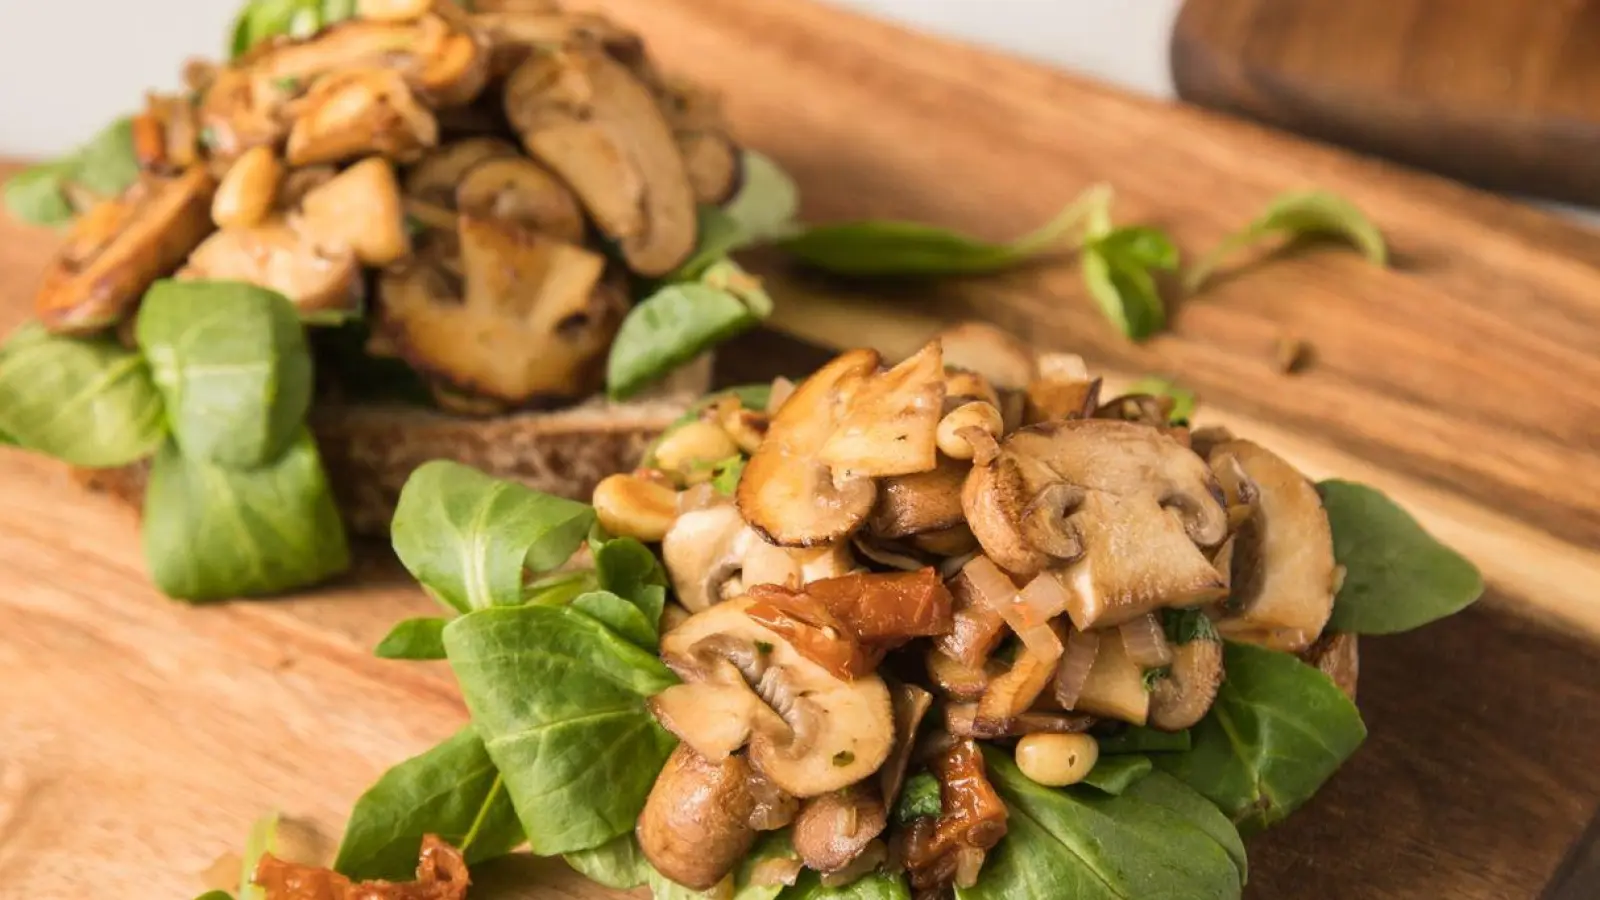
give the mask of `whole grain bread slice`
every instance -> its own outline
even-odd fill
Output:
[[[415,467],[434,459],[450,459],[540,491],[587,502],[596,484],[606,476],[635,468],[651,442],[705,392],[711,375],[708,358],[675,374],[669,383],[639,399],[616,403],[597,396],[575,406],[553,411],[521,412],[483,419],[461,417],[418,406],[320,403],[314,407],[309,421],[348,530],[354,535],[386,539],[401,488]],[[92,490],[105,492],[136,508],[142,506],[149,463],[142,462],[114,469],[73,469],[77,482]]]

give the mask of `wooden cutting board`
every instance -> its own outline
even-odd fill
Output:
[[[1600,59],[1600,3],[1584,0],[1553,2],[1505,0],[1187,0],[1176,23],[1170,48],[1174,84],[1183,98],[1486,186],[1593,206],[1600,205]]]
[[[913,287],[848,288],[771,268],[782,328],[820,343],[870,343],[906,351],[939,322],[981,315],[1018,329],[1042,346],[1076,350],[1123,379],[1146,372],[1173,375],[1202,391],[1205,420],[1228,423],[1289,455],[1314,475],[1343,474],[1387,489],[1480,563],[1493,585],[1488,605],[1418,634],[1364,641],[1361,704],[1373,737],[1306,811],[1251,845],[1251,898],[1414,900],[1600,896],[1593,854],[1574,847],[1600,800],[1600,737],[1600,441],[1600,237],[1496,198],[1203,112],[1136,98],[1043,68],[885,26],[802,0],[609,0],[599,5],[642,29],[667,67],[725,88],[738,132],[798,176],[812,220],[869,215],[915,217],[1002,238],[1029,228],[1096,179],[1118,186],[1118,219],[1167,226],[1187,252],[1201,251],[1283,189],[1316,184],[1346,192],[1390,232],[1399,266],[1380,272],[1336,251],[1276,259],[1179,304],[1171,333],[1139,347],[1119,339],[1092,308],[1071,265],[1048,266],[998,279]],[[145,584],[132,514],[71,487],[57,465],[6,451],[0,470],[0,896],[188,897],[200,892],[202,870],[240,844],[252,818],[275,808],[336,840],[353,799],[385,768],[452,732],[465,718],[456,688],[442,665],[381,662],[369,650],[394,621],[434,609],[377,547],[344,582],[307,597],[194,609],[161,599]],[[53,235],[0,225],[0,328],[19,322]],[[726,381],[806,371],[821,352],[787,337],[758,333],[723,355]],[[519,861],[481,877],[536,898],[604,898],[556,863]],[[1299,377],[1275,374],[1272,344],[1284,332],[1311,340],[1317,360]]]

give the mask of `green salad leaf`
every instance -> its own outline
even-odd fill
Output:
[[[1132,783],[1125,790],[1126,795],[1142,802],[1163,807],[1185,818],[1189,823],[1209,836],[1226,853],[1238,872],[1241,883],[1248,883],[1248,863],[1245,845],[1238,829],[1207,799],[1179,780],[1158,770]]]
[[[501,773],[535,854],[554,855],[594,848],[632,830],[655,779],[677,741],[654,720],[644,701],[677,681],[653,653],[635,646],[590,616],[572,607],[525,606],[483,608],[453,621],[444,631],[446,650],[476,728]]]
[[[442,635],[448,619],[433,617],[425,617],[404,620],[398,623],[380,642],[373,651],[378,658],[402,660],[440,660],[445,658]]]
[[[599,579],[593,570],[579,570],[556,572],[536,579],[523,586],[523,600],[525,604],[549,606],[564,606],[580,595],[600,588]]]
[[[717,492],[725,496],[731,496],[735,494],[745,466],[745,458],[741,455],[736,455],[712,465],[713,475],[710,483]]]
[[[732,387],[712,392],[699,399],[681,416],[670,424],[651,444],[644,454],[641,465],[648,467],[656,465],[655,450],[664,438],[683,426],[700,418],[704,411],[714,406],[725,397],[736,397],[743,408],[759,411],[766,410],[770,400],[771,384],[753,384]]]
[[[165,280],[154,284],[142,300],[136,327],[137,340],[165,400],[168,422],[185,456],[234,468],[250,468],[266,464],[280,456],[301,430],[312,400],[312,361],[295,306],[278,293],[247,283]]]
[[[628,890],[645,884],[649,867],[634,833],[629,832],[593,848],[564,854],[564,860],[573,868],[590,880],[607,887],[620,890]]]
[[[783,237],[795,230],[799,204],[799,191],[792,178],[770,158],[758,152],[747,149],[742,153],[742,181],[734,198],[722,206],[721,212],[739,228],[745,239],[744,245],[762,243]]]
[[[1110,188],[1098,184],[1083,193],[1048,222],[1032,232],[1009,242],[991,243],[947,229],[913,222],[873,220],[812,226],[779,241],[777,245],[811,267],[844,276],[938,276],[987,274],[1019,266],[1040,257],[1076,248],[1085,221],[1110,202]]]
[[[391,768],[359,798],[352,812],[334,864],[335,870],[356,880],[381,879],[406,881],[414,877],[421,841],[425,834],[435,834],[461,849],[469,865],[508,854],[523,842],[522,829],[497,770],[477,733],[469,725],[429,750]]]
[[[1185,753],[1155,755],[1151,761],[1215,803],[1246,835],[1270,828],[1305,803],[1363,742],[1367,731],[1353,702],[1324,674],[1290,654],[1227,641],[1224,656],[1225,679],[1210,712],[1193,730],[1193,748]]]
[[[69,195],[69,187],[103,198],[117,197],[138,179],[140,170],[133,143],[131,119],[123,116],[104,128],[87,143],[66,157],[32,166],[12,177],[5,185],[4,198],[8,212],[20,220],[38,225],[53,226],[68,223],[75,215],[75,209]]]
[[[1153,765],[1148,757],[1139,755],[1114,755],[1100,759],[1082,782],[1112,795],[1119,795],[1152,771]]]
[[[355,0],[249,0],[236,17],[229,42],[230,58],[236,59],[261,43],[276,37],[285,36],[296,39],[309,38],[322,28],[353,17],[356,5]]]
[[[925,817],[938,817],[941,813],[941,793],[939,781],[929,772],[919,772],[908,778],[903,785],[895,810],[896,821],[902,824],[908,824],[915,819]]]
[[[18,446],[82,467],[116,467],[150,456],[165,439],[166,427],[162,400],[143,358],[109,338],[83,338],[53,335],[37,323],[27,323],[11,335],[0,350],[0,431]]]
[[[802,872],[796,883],[781,894],[782,900],[910,900],[911,894],[904,874],[891,875],[875,871],[843,887],[828,887],[823,885],[819,874],[808,869]]]
[[[280,593],[314,584],[345,570],[350,560],[347,539],[311,434],[303,429],[297,441],[273,464],[252,470],[231,469],[183,456],[170,441],[155,455],[144,502],[143,546],[146,563],[155,584],[167,595],[182,600],[203,601]]]
[[[667,284],[633,308],[623,322],[608,357],[607,393],[615,399],[625,399],[718,344],[754,326],[771,314],[773,304],[758,281],[729,260],[722,260],[707,267],[697,281]]]
[[[438,459],[416,468],[402,489],[392,527],[393,548],[410,573],[441,602],[462,613],[498,605],[522,604],[524,571],[546,572],[564,563],[581,546],[595,517],[589,506],[531,490],[519,484],[496,479],[465,465]]]
[[[1183,898],[1187,900],[1238,900],[1244,879],[1227,846],[1218,840],[1217,833],[1231,831],[1225,819],[1205,801],[1174,780],[1153,773],[1116,797],[1091,788],[1049,789],[1025,777],[1003,752],[990,750],[985,755],[991,778],[1009,809],[1008,834],[990,854],[975,887],[956,890],[959,900],[1009,900],[1020,897],[1069,897],[1078,900],[1129,900],[1133,898]],[[1166,794],[1152,795],[1148,784],[1160,778],[1170,794],[1187,793],[1194,802],[1174,804]]]
[[[1178,265],[1178,251],[1166,234],[1143,225],[1111,229],[1108,222],[1103,220],[1093,227],[1082,249],[1082,269],[1087,288],[1101,310],[1124,335],[1136,341],[1150,337],[1164,327],[1166,320],[1165,307],[1152,271],[1174,271]]]
[[[206,892],[198,896],[195,900],[234,900],[233,895],[224,890],[217,889]]]
[[[1142,726],[1130,726],[1116,734],[1097,738],[1101,755],[1139,754],[1165,752],[1186,752],[1192,747],[1190,731],[1166,732]]]
[[[265,900],[265,890],[253,884],[254,873],[261,859],[265,855],[276,851],[279,816],[275,812],[258,820],[253,824],[246,840],[241,860],[240,887],[238,893],[239,900]]]
[[[1260,216],[1242,229],[1226,237],[1191,269],[1185,279],[1185,288],[1192,292],[1202,287],[1217,266],[1235,252],[1270,237],[1282,236],[1292,240],[1307,237],[1328,237],[1347,243],[1376,265],[1387,266],[1388,252],[1383,235],[1364,213],[1346,198],[1327,191],[1309,190],[1285,193],[1274,199]]]
[[[1147,376],[1136,381],[1130,385],[1127,392],[1131,394],[1141,394],[1172,399],[1173,406],[1168,420],[1174,424],[1191,421],[1198,406],[1198,399],[1195,392],[1171,380],[1154,376]]]
[[[649,627],[651,638],[645,645],[653,649],[666,599],[667,575],[655,553],[634,538],[618,538],[604,542],[593,554],[598,589],[614,594],[636,607]]]
[[[570,603],[571,607],[584,613],[603,624],[631,643],[646,650],[655,650],[659,644],[656,623],[651,622],[639,607],[614,593],[602,590],[585,593],[573,599]]]
[[[1431,537],[1414,518],[1379,491],[1357,483],[1329,479],[1317,485],[1332,526],[1335,559],[1346,570],[1328,625],[1334,630],[1364,634],[1388,634],[1407,631],[1461,611],[1481,597],[1484,586],[1480,572],[1468,559]]]
[[[764,834],[734,871],[733,891],[731,895],[706,893],[689,889],[668,880],[647,863],[644,870],[645,881],[651,888],[653,900],[709,900],[713,896],[727,900],[773,900],[786,890],[782,885],[767,886],[751,884],[752,873],[759,864],[771,859],[796,857],[786,830]]]
[[[731,254],[753,243],[754,239],[741,223],[721,208],[710,206],[701,206],[697,212],[697,244],[694,252],[667,280],[674,283],[693,282],[714,264],[728,259]]]

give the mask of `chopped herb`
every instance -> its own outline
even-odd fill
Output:
[[[853,752],[846,750],[835,754],[832,761],[836,767],[848,766],[854,762],[856,757]]]
[[[1168,417],[1169,422],[1174,425],[1186,422],[1192,418],[1198,405],[1198,398],[1194,391],[1190,390],[1171,380],[1150,375],[1137,381],[1129,389],[1130,393],[1147,395],[1169,399],[1172,405]]]
[[[1142,677],[1144,687],[1147,692],[1153,690],[1157,682],[1169,676],[1170,674],[1170,667],[1160,667],[1146,670],[1145,670]]]
[[[755,645],[759,653],[765,655],[770,654],[775,650],[775,645],[771,643],[763,641],[757,641]]]
[[[299,92],[301,84],[300,78],[293,76],[287,76],[275,80],[274,85],[282,92],[291,94]]]
[[[732,496],[736,490],[745,466],[745,460],[743,456],[735,456],[717,463],[713,467],[714,474],[711,483],[716,491],[726,496]]]
[[[907,824],[916,818],[935,817],[941,815],[941,795],[939,781],[928,772],[921,772],[910,777],[904,784],[895,811],[896,820],[901,824]]]
[[[217,135],[212,127],[206,126],[199,131],[198,139],[201,145],[208,150],[212,150],[216,149],[218,142]]]
[[[1219,637],[1209,617],[1200,608],[1168,609],[1162,611],[1163,626],[1166,637],[1170,643],[1181,646],[1196,640],[1218,641]]]

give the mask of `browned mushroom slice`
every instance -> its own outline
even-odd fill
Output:
[[[656,77],[652,85],[667,121],[674,134],[685,163],[697,202],[703,205],[718,205],[735,195],[742,178],[742,163],[739,148],[728,135],[720,96],[700,86],[667,78]]]
[[[354,311],[360,290],[359,265],[353,252],[347,247],[323,247],[315,240],[276,217],[253,227],[218,231],[193,251],[178,278],[248,282],[276,291],[291,301],[302,313]]]
[[[1313,644],[1301,652],[1301,658],[1328,676],[1351,701],[1355,701],[1359,674],[1359,656],[1357,634],[1331,631],[1324,634]]]
[[[812,375],[794,391],[773,418],[765,441],[747,464],[737,490],[737,505],[746,522],[774,543],[785,546],[811,546],[839,542],[862,524],[874,505],[877,488],[871,479],[859,476],[836,479],[833,472],[817,458],[836,425],[836,411],[842,399],[878,367],[879,357],[870,350],[853,350],[839,356]]]
[[[898,799],[917,743],[917,737],[922,721],[931,707],[933,698],[929,692],[913,684],[891,681],[890,686],[895,735],[889,756],[878,775],[879,786],[885,805],[892,808]]]
[[[388,69],[363,69],[331,74],[316,81],[308,92],[287,110],[293,119],[286,150],[288,162],[295,166],[334,162],[377,153],[403,162],[418,158],[424,150],[438,144],[438,125],[431,112],[420,104],[398,72]]]
[[[1160,607],[1192,606],[1220,598],[1224,582],[1201,548],[1215,546],[1227,537],[1227,517],[1216,495],[1216,484],[1203,460],[1159,430],[1122,422],[1089,419],[1045,423],[1016,432],[1003,441],[1001,455],[987,466],[975,467],[965,487],[963,501],[969,523],[988,556],[1016,576],[1030,576],[1051,566],[1073,598],[1067,609],[1079,630],[1116,625]]]
[[[944,370],[939,343],[934,341],[889,370],[866,380],[852,392],[843,418],[820,450],[819,459],[842,477],[861,475],[881,477],[932,471],[937,463],[936,433],[944,397]]]
[[[677,144],[650,92],[628,69],[599,50],[577,48],[531,57],[519,66],[506,83],[506,114],[531,155],[558,173],[576,193],[602,232],[618,241],[629,267],[642,275],[659,276],[674,270],[692,253],[698,233],[694,198]]]
[[[1027,712],[1052,683],[1062,654],[1065,630],[1060,621],[1052,623],[1052,628],[1058,640],[1051,646],[1024,645],[1009,669],[1003,674],[991,679],[977,707],[975,725],[980,731],[1003,731],[1008,721]]]
[[[1002,721],[985,720],[980,726],[977,702],[947,703],[944,708],[944,726],[953,737],[986,740],[1040,733],[1084,733],[1098,721],[1095,717],[1084,714],[1040,710],[1028,711]]]
[[[519,223],[532,230],[574,244],[582,244],[585,236],[585,220],[576,198],[559,179],[534,161],[522,157],[489,158],[468,170],[457,186],[455,207],[462,212],[476,217],[501,219]]]
[[[200,161],[199,150],[199,129],[194,105],[187,97],[152,93],[147,94],[147,109],[132,120],[135,153],[142,168],[167,173],[178,172]]]
[[[479,3],[472,18],[473,26],[486,36],[492,49],[492,70],[496,76],[507,75],[536,51],[547,52],[560,47],[586,45],[600,46],[613,57],[625,63],[641,57],[642,42],[637,34],[598,14],[562,11],[554,4],[542,9],[488,9]]]
[[[709,890],[734,869],[753,843],[757,832],[748,822],[755,803],[748,788],[752,771],[743,756],[729,756],[715,763],[702,758],[686,745],[677,747],[656,780],[637,823],[637,835],[642,852],[658,872],[674,882],[696,890]]]
[[[839,872],[851,864],[887,827],[887,810],[876,786],[867,781],[805,801],[794,823],[793,848],[806,866],[822,873]]]
[[[1149,715],[1151,696],[1144,683],[1144,672],[1125,652],[1122,641],[1112,637],[1101,640],[1090,672],[1079,694],[1073,711],[1127,722],[1138,725],[1145,725]]]
[[[982,670],[989,658],[1006,634],[1005,619],[994,606],[976,595],[969,580],[965,578],[958,578],[950,582],[954,609],[951,633],[937,638],[935,642],[940,651],[971,669]]]
[[[521,157],[518,148],[509,142],[489,137],[479,137],[460,140],[444,144],[426,154],[407,171],[404,181],[405,195],[454,212],[458,188],[468,171],[481,163],[492,159]]]
[[[1093,411],[1095,418],[1120,420],[1164,429],[1167,424],[1173,407],[1173,400],[1169,397],[1162,397],[1146,394],[1130,394],[1113,398]]]
[[[133,308],[151,283],[175,270],[213,228],[209,210],[216,183],[203,167],[193,167],[174,178],[147,176],[118,198],[99,205],[74,222],[62,249],[46,271],[35,301],[36,315],[46,327],[55,332],[89,332],[114,324]]]
[[[304,196],[297,225],[324,249],[351,249],[363,265],[378,267],[392,263],[410,254],[410,242],[406,232],[399,188],[392,165],[382,158],[369,158],[352,166]]]
[[[978,322],[965,322],[939,332],[938,339],[944,349],[944,361],[947,366],[974,372],[984,377],[995,388],[1001,390],[1022,390],[1039,375],[1035,355],[1026,344],[1007,332],[991,324]]]
[[[940,456],[935,468],[929,471],[885,478],[879,484],[879,499],[867,523],[868,532],[874,537],[892,540],[951,528],[965,522],[961,502],[961,492],[971,465],[967,463]]]
[[[1227,616],[1217,621],[1217,629],[1226,637],[1293,652],[1308,646],[1322,631],[1332,611],[1336,573],[1329,520],[1314,487],[1298,470],[1276,455],[1248,441],[1234,440],[1215,445],[1210,454],[1211,465],[1231,506],[1249,502],[1253,513],[1239,526],[1232,555],[1232,583]]]
[[[675,685],[649,699],[649,708],[659,723],[709,762],[719,762],[748,743],[754,730],[764,730],[778,739],[785,739],[791,731],[778,715],[742,680],[719,682],[700,682]]]
[[[420,372],[444,380],[457,389],[519,406],[588,396],[600,385],[604,353],[620,324],[624,303],[622,289],[604,277],[605,259],[588,250],[530,232],[515,223],[462,216],[460,229],[464,288],[442,261],[422,253],[402,268],[385,273],[380,282],[380,328],[392,338],[401,356]]]
[[[1187,618],[1193,623],[1186,634],[1179,633],[1172,649],[1173,658],[1164,675],[1154,681],[1149,690],[1150,698],[1148,721],[1151,727],[1166,731],[1181,731],[1198,723],[1211,708],[1224,677],[1222,642],[1202,611],[1195,610],[1176,613]]]
[[[1087,416],[1095,410],[1101,384],[1100,379],[1091,378],[1081,357],[1069,354],[1041,354],[1038,359],[1039,376],[1027,384],[1024,419],[1025,424]]]
[[[991,676],[987,666],[971,667],[934,646],[927,649],[925,660],[929,679],[945,698],[960,701],[976,701],[981,698],[989,686]]]

